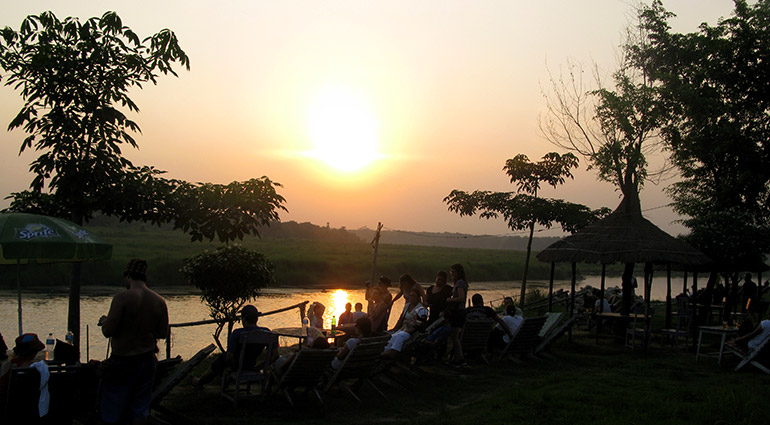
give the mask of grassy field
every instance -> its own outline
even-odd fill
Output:
[[[517,363],[505,360],[486,365],[476,362],[459,371],[440,364],[421,368],[418,377],[401,376],[409,382],[407,389],[379,382],[389,400],[384,400],[372,391],[363,391],[364,402],[359,404],[335,388],[325,396],[326,405],[320,406],[298,395],[298,407],[293,408],[280,396],[244,403],[234,412],[230,403],[218,396],[218,386],[197,390],[184,383],[171,392],[163,404],[198,423],[237,424],[333,423],[341,425],[366,423],[441,424],[447,425],[514,424],[770,424],[770,405],[767,401],[767,388],[770,378],[753,367],[734,373],[735,358],[726,358],[720,367],[713,358],[702,359],[696,364],[693,350],[672,351],[660,349],[656,338],[647,352],[628,349],[610,339],[602,339],[596,344],[593,333],[576,329],[571,342],[564,336],[550,349],[548,358]]]
[[[249,237],[238,243],[263,253],[274,263],[276,283],[280,286],[311,287],[315,286],[358,287],[371,276],[372,250],[370,245],[352,237],[342,240]],[[150,266],[149,275],[154,284],[167,285],[185,285],[186,281],[179,271],[183,259],[217,247],[220,243],[190,242],[189,237],[181,232],[140,223],[134,224],[121,224],[108,226],[90,226],[89,229],[113,245],[113,258],[107,261],[83,263],[82,283],[86,285],[121,284],[123,266],[131,258],[138,257],[147,259]],[[446,270],[453,263],[463,263],[470,281],[501,281],[520,280],[523,274],[525,253],[521,251],[432,247],[382,244],[379,249],[376,272],[394,278],[407,272],[420,281],[431,282],[437,270]],[[60,264],[22,266],[22,278],[27,286],[68,285],[69,266]],[[549,279],[550,265],[540,262],[532,256],[529,279]],[[0,286],[15,287],[16,266],[1,266],[0,271]],[[566,264],[557,266],[556,279],[568,279],[570,271]],[[596,266],[580,265],[580,273],[591,274],[597,271]]]

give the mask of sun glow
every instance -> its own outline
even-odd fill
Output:
[[[339,289],[335,291],[332,295],[331,316],[339,317],[345,310],[345,304],[349,302],[348,297],[348,293],[344,290]]]
[[[309,136],[315,148],[306,155],[322,161],[339,171],[350,172],[360,170],[382,156],[378,153],[378,124],[368,104],[361,95],[342,86],[327,86],[317,92],[308,109],[307,120]]]

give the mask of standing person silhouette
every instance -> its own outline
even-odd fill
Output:
[[[156,355],[158,351],[157,340],[167,338],[169,319],[165,299],[147,287],[147,262],[140,259],[131,259],[124,273],[127,289],[119,293],[113,298],[108,315],[101,317],[98,322],[104,336],[111,339],[112,354],[106,362],[109,366],[102,377],[101,418],[104,423],[117,423],[123,419],[135,424],[145,424],[149,415],[153,384],[157,361]]]
[[[451,297],[447,298],[447,306],[445,313],[450,323],[452,330],[450,337],[452,344],[452,357],[450,363],[453,367],[460,368],[466,366],[462,347],[460,341],[460,334],[465,322],[465,309],[469,287],[467,283],[464,269],[461,264],[455,264],[450,267],[450,273],[453,283],[453,287]]]

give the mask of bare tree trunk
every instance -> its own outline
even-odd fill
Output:
[[[526,254],[525,265],[522,282],[520,296],[520,306],[523,310],[525,303],[526,285],[529,265],[531,253],[531,249],[535,224],[534,219],[530,224],[529,229],[530,227],[529,237],[528,241]]]
[[[80,358],[80,298],[80,280],[82,268],[82,263],[77,262],[72,264],[70,279],[68,306],[68,310],[67,331],[72,331],[74,336],[73,344],[78,354],[78,361]],[[83,215],[74,210],[71,217],[73,222],[78,225],[83,226]]]

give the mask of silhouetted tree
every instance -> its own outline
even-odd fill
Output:
[[[257,232],[258,227],[278,219],[277,211],[283,208],[284,199],[276,193],[277,184],[265,177],[228,185],[196,184],[161,178],[163,172],[150,167],[136,167],[121,154],[122,146],[138,147],[131,133],[140,131],[139,126],[125,115],[122,111],[139,112],[138,106],[129,98],[129,91],[149,83],[155,84],[160,73],[177,75],[173,67],[178,64],[189,70],[189,60],[172,31],[165,29],[142,40],[112,11],[82,22],[72,17],[60,21],[51,11],[25,18],[18,32],[8,27],[0,30],[0,66],[5,72],[5,84],[20,91],[25,103],[10,124],[9,129],[21,128],[29,135],[22,141],[20,153],[32,148],[41,154],[29,166],[34,175],[29,191],[14,193],[10,210],[33,212],[66,217],[81,225],[97,212],[127,220],[139,220],[160,223],[170,222],[190,234],[193,240],[212,239],[216,236],[223,242]],[[79,335],[80,265],[73,266],[70,289],[68,328]]]
[[[537,223],[549,229],[554,223],[559,223],[565,231],[573,232],[609,212],[607,209],[593,211],[583,205],[570,203],[562,200],[543,198],[538,197],[538,192],[542,183],[555,187],[563,183],[567,177],[572,178],[571,169],[578,166],[578,158],[570,153],[563,155],[553,152],[545,155],[540,162],[531,163],[526,155],[520,154],[507,161],[503,169],[510,178],[510,182],[517,185],[517,192],[502,192],[476,191],[469,193],[454,189],[444,200],[450,210],[458,213],[462,216],[472,216],[479,213],[481,218],[497,218],[500,214],[506,219],[509,228],[515,231],[529,228],[529,235],[519,303],[524,306],[529,264],[534,228]]]

